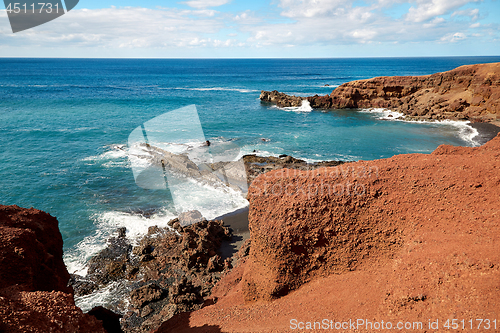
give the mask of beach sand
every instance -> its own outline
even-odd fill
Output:
[[[250,233],[248,227],[248,215],[249,211],[248,207],[239,210],[221,216],[215,219],[224,221],[224,225],[229,227],[233,230],[233,235],[231,240],[223,242],[220,249],[222,259],[231,258],[239,249],[244,242],[250,237]]]
[[[469,124],[479,132],[478,136],[474,137],[474,141],[478,142],[482,145],[487,142],[494,138],[500,131],[500,127],[495,124],[489,123],[473,123]]]

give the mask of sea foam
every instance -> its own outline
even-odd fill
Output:
[[[283,109],[288,111],[301,112],[310,112],[314,109],[310,106],[310,102],[308,100],[304,99],[303,101],[302,99],[302,103],[300,107],[285,107],[281,109]]]
[[[479,135],[479,133],[474,127],[470,126],[470,121],[450,120],[447,119],[443,120],[410,120],[406,119],[404,114],[402,113],[383,108],[371,108],[358,111],[361,112],[371,113],[379,115],[378,119],[382,120],[397,121],[412,123],[424,124],[431,125],[438,125],[451,126],[455,127],[458,131],[457,135],[464,141],[468,144],[472,146],[477,146],[481,145],[473,139]]]

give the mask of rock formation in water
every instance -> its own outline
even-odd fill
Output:
[[[326,319],[328,323],[356,321],[355,330],[349,324],[345,332],[372,332],[367,322],[391,322],[394,326],[400,321],[421,323],[423,331],[438,320],[441,330],[448,319],[471,320],[488,317],[490,323],[500,315],[500,252],[498,246],[500,239],[500,135],[479,148],[440,146],[431,154],[398,155],[388,159],[366,162],[362,161],[313,171],[283,170],[272,171],[258,177],[249,189],[251,242],[249,255],[215,286],[212,297],[218,298],[217,303],[189,314],[176,316],[162,326],[160,332],[188,332],[193,328],[210,332],[238,332],[242,330],[257,332],[289,332],[294,325]]]
[[[274,90],[270,92],[268,91],[261,91],[260,100],[267,102],[270,102],[276,104],[280,107],[300,107],[302,104],[302,100],[306,99],[304,98],[296,96],[291,96]]]
[[[404,114],[415,119],[430,120],[450,119],[480,121],[485,122],[496,121],[500,122],[500,63],[469,65],[459,67],[450,71],[422,76],[405,76],[383,77],[354,81],[342,84],[329,95],[322,96],[314,95],[306,98],[313,108],[338,109],[347,108],[387,108]],[[260,96],[262,101],[276,103],[279,107],[290,106],[300,106],[300,97],[290,96],[276,91],[270,92],[263,91]]]
[[[265,157],[252,154],[243,156],[244,165],[245,165],[248,182],[250,184],[256,177],[269,171],[282,169],[313,170],[321,167],[336,166],[346,162],[340,161],[325,161],[309,163],[303,160],[297,159],[291,156],[283,154],[278,157],[270,156]]]
[[[85,314],[75,305],[71,288],[67,286],[69,275],[62,259],[63,240],[58,228],[58,221],[47,213],[34,209],[25,209],[15,206],[0,206],[0,332],[62,332],[106,332],[103,328],[102,323],[93,316]]]
[[[125,313],[121,321],[121,326],[124,332],[151,332],[175,314],[200,309],[209,295],[212,288],[219,278],[231,268],[230,260],[222,257],[219,252],[222,242],[231,238],[231,231],[220,221],[201,221],[184,227],[178,218],[168,223],[175,229],[151,227],[147,235],[141,239],[139,244],[134,247],[125,236],[125,229],[119,229],[119,236],[108,239],[108,246],[89,260],[87,277],[73,276],[71,283],[77,296],[83,296],[107,287],[112,283],[121,283],[123,291],[112,310]]]

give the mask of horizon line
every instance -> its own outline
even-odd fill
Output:
[[[114,60],[127,60],[125,59],[138,60],[261,60],[286,59],[290,60],[325,59],[325,60],[330,59],[408,59],[431,58],[487,58],[500,57],[500,53],[499,55],[444,55],[422,56],[359,56],[345,57],[347,56],[339,57],[251,57],[247,58],[243,57],[40,57],[32,56],[34,57],[20,56],[0,56],[0,59],[82,59],[92,59],[101,60],[105,59]]]

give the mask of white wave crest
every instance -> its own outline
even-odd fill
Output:
[[[130,282],[126,280],[122,280],[120,281],[111,283],[107,286],[88,295],[75,297],[75,304],[85,313],[97,306],[112,306],[114,311],[123,315],[127,309],[129,304],[128,297],[127,297],[131,289],[130,286]]]
[[[176,90],[180,90],[201,91],[234,91],[242,93],[258,92],[258,90],[249,89],[243,88],[235,88],[215,87],[205,87],[195,88],[181,87],[177,87],[175,88],[160,88],[158,89],[167,90],[171,89]]]
[[[381,115],[377,119],[383,120],[398,121],[412,123],[426,124],[433,125],[441,125],[452,126],[458,129],[458,135],[462,140],[466,142],[471,146],[479,146],[480,144],[473,139],[479,135],[479,133],[474,127],[470,126],[470,121],[448,120],[449,119],[443,120],[409,120],[401,113],[382,108],[373,108],[369,109],[364,109],[358,112],[376,113]]]
[[[402,113],[383,108],[372,108],[368,109],[363,109],[358,112],[368,113],[372,113],[380,116],[376,119],[387,120],[404,120],[404,114]]]
[[[99,155],[85,157],[85,158],[81,159],[81,161],[104,161],[124,158],[128,156],[128,150],[124,144],[118,144],[114,145],[103,147],[108,150],[103,153]]]
[[[282,108],[287,111],[302,112],[310,112],[314,109],[310,106],[310,102],[308,100],[304,99],[302,102],[300,107],[288,107]]]
[[[68,272],[84,276],[87,274],[87,263],[90,258],[106,247],[106,240],[115,235],[118,227],[127,227],[127,238],[133,242],[137,241],[139,237],[146,234],[150,226],[168,227],[167,223],[176,216],[165,210],[153,215],[149,219],[139,214],[115,211],[110,211],[94,215],[93,218],[97,229],[94,234],[85,238],[73,249],[65,252],[64,259]]]

